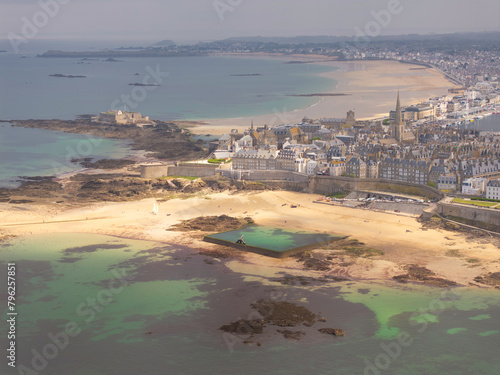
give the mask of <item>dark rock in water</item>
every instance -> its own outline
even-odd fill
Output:
[[[83,158],[81,159],[71,159],[71,162],[78,163],[82,166],[86,168],[101,169],[118,169],[123,168],[130,165],[135,164],[135,162],[131,160],[123,159],[102,159],[92,163],[93,158]]]
[[[325,328],[321,328],[323,329],[319,329],[318,331],[325,334],[329,334],[335,336],[344,336],[345,334],[345,332],[341,329]]]
[[[255,309],[263,316],[265,322],[269,324],[284,327],[293,327],[302,324],[310,326],[313,325],[317,318],[317,315],[313,313],[305,307],[303,306],[296,305],[292,303],[284,301],[260,300],[254,304],[250,305]]]
[[[102,61],[107,62],[122,62],[121,60],[117,60],[113,58],[108,58]]]
[[[283,335],[286,339],[299,340],[305,333],[301,331],[282,330],[277,330],[277,332],[283,334]]]
[[[411,281],[421,282],[427,285],[439,287],[448,287],[457,285],[455,282],[434,276],[436,274],[427,268],[415,265],[409,265],[404,267],[408,273],[406,274],[394,276],[393,279],[401,283],[407,283]]]
[[[260,334],[263,332],[263,328],[265,324],[265,321],[261,319],[247,320],[242,319],[235,322],[230,323],[229,325],[225,325],[219,328],[223,331],[229,333],[243,334],[246,335]]]
[[[157,84],[151,84],[135,83],[130,83],[129,85],[133,86],[146,87],[157,87],[161,85]]]
[[[55,74],[51,74],[53,75],[49,75],[49,77],[62,78],[87,78],[87,76],[79,75],[73,75]]]

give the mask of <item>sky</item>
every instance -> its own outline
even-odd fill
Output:
[[[250,0],[25,0],[0,0],[0,39],[20,37],[28,38],[102,40],[154,41],[170,39],[178,43],[215,40],[235,36],[352,35],[359,31],[377,32],[377,35],[447,33],[474,31],[500,31],[500,0]]]

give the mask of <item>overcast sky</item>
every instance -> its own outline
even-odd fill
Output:
[[[25,24],[27,20],[35,24],[37,38],[93,39],[113,40],[153,40],[171,39],[177,42],[218,39],[233,36],[354,35],[356,27],[362,30],[372,21],[379,22],[380,34],[445,33],[467,31],[500,31],[500,0],[494,0],[143,0],[0,0],[0,38],[6,38],[11,33],[21,36],[30,30]],[[374,11],[388,15],[389,4],[394,2],[389,22],[384,18],[378,21],[374,21]],[[53,4],[42,11],[41,3]]]

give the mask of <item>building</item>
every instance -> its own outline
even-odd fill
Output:
[[[409,120],[416,121],[430,117],[434,117],[435,115],[435,111],[434,106],[430,105],[414,105],[416,106],[411,106],[406,108],[405,111],[405,120]]]
[[[368,160],[366,164],[367,166],[367,173],[366,177],[369,178],[371,178],[378,179],[379,175],[379,163],[373,160]]]
[[[458,181],[456,176],[452,175],[443,175],[438,178],[437,183],[437,188],[440,190],[457,190],[458,186]]]
[[[233,170],[276,170],[276,151],[268,150],[243,149],[235,153],[232,160],[232,166]]]
[[[346,173],[347,177],[362,178],[366,178],[367,176],[367,167],[366,163],[357,157],[352,157],[346,164]]]
[[[394,158],[385,158],[379,165],[379,177],[383,179],[427,185],[429,182],[429,177],[431,166],[431,162],[422,160],[413,160]]]
[[[346,162],[344,161],[331,161],[329,164],[328,171],[330,176],[341,176],[346,175]]]
[[[281,150],[276,158],[276,169],[283,170],[291,171],[295,171],[296,169],[295,161],[300,157],[299,153],[296,151],[291,149],[287,149],[285,150]]]
[[[100,112],[98,120],[99,122],[115,124],[126,125],[136,125],[140,126],[145,125],[152,125],[156,124],[152,121],[150,121],[148,116],[143,117],[140,113],[130,112],[118,110],[111,110],[107,112]]]
[[[447,103],[447,112],[457,112],[460,108],[460,103],[451,101]]]
[[[468,178],[462,182],[462,194],[473,195],[482,195],[485,190],[488,180],[483,178]]]
[[[488,199],[493,199],[500,200],[500,180],[490,180],[487,184],[485,197]]]

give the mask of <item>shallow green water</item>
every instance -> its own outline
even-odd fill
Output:
[[[0,279],[6,279],[6,262],[16,262],[18,322],[17,326],[18,364],[32,368],[33,350],[41,354],[52,342],[49,335],[63,332],[67,323],[74,323],[80,331],[39,373],[55,375],[216,374],[324,374],[471,375],[497,375],[500,371],[500,362],[498,358],[500,299],[498,291],[467,288],[441,289],[391,283],[384,285],[353,282],[283,285],[276,281],[272,286],[243,281],[243,276],[228,271],[224,264],[185,248],[150,242],[81,234],[50,235],[11,240],[10,244],[0,244]],[[251,317],[250,304],[261,298],[270,298],[298,303],[325,317],[328,323],[317,323],[312,327],[298,327],[307,334],[298,342],[286,340],[270,325],[257,340],[263,343],[262,347],[243,345],[244,335],[228,336],[217,330],[222,324]],[[343,328],[347,336],[340,338],[319,334],[316,329],[323,327]],[[0,366],[0,374],[14,373],[3,362]],[[7,327],[3,318],[0,329],[4,333]],[[1,307],[5,312],[5,299]]]
[[[279,252],[284,252],[289,250],[327,241],[338,239],[338,237],[323,233],[294,232],[276,228],[253,226],[242,228],[242,229],[215,234],[208,236],[209,237],[223,240],[231,242],[235,242],[243,235],[244,241],[247,245]]]

